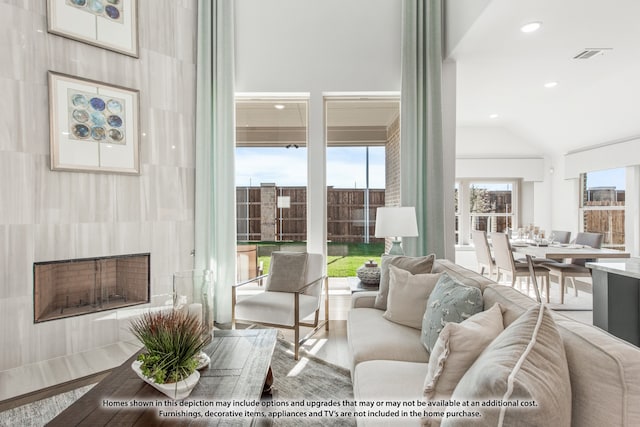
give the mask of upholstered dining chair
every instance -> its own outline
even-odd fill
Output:
[[[578,297],[578,290],[574,279],[577,277],[591,277],[591,270],[585,266],[585,263],[592,260],[582,259],[569,259],[562,262],[543,263],[543,265],[549,270],[549,274],[558,278],[558,282],[560,286],[561,298],[561,304],[564,304],[564,295],[566,290],[565,279],[569,278],[574,289],[575,296]],[[599,233],[581,232],[576,235],[576,238],[573,243],[577,245],[584,245],[596,249],[600,249],[602,245],[603,235]]]
[[[567,244],[570,242],[571,238],[571,232],[569,231],[552,230],[553,240],[558,243],[563,244]]]
[[[492,278],[496,267],[495,262],[492,256],[491,251],[487,237],[486,231],[478,230],[474,230],[472,233],[472,238],[476,255],[479,270],[479,274],[483,275],[486,268],[488,270],[489,278]]]
[[[529,277],[530,273],[529,268],[526,262],[515,262],[513,255],[512,248],[510,244],[508,236],[504,233],[491,233],[491,237],[497,271],[497,276],[496,281],[500,281],[502,275],[505,274],[511,277],[512,281],[511,286],[514,287],[517,277],[527,277],[527,293],[528,291],[528,286],[530,282]],[[542,277],[548,285],[549,275],[549,270],[544,266],[536,264],[534,267],[534,273],[538,276]]]
[[[294,356],[297,361],[299,357],[299,346],[324,326],[327,331],[329,327],[328,282],[323,272],[324,260],[322,254],[318,254],[302,252],[283,252],[277,251],[272,253],[270,266],[268,274],[235,284],[232,288],[232,329],[236,328],[236,323],[240,321],[294,330]],[[239,297],[236,290],[244,285],[261,280],[266,278],[265,291],[252,295]],[[318,320],[324,292],[325,318],[322,322]],[[301,327],[309,327],[313,329],[301,339],[300,335]],[[307,319],[313,316],[313,320]]]

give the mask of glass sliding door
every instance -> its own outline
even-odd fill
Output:
[[[356,276],[356,269],[369,259],[380,261],[380,256],[384,251],[384,239],[375,238],[376,209],[388,203],[387,184],[389,173],[399,174],[399,168],[389,164],[388,154],[396,151],[390,145],[399,145],[399,99],[373,98],[369,99],[325,98],[327,149],[326,153],[328,268],[329,276],[339,277]]]
[[[306,202],[307,180],[307,99],[276,98],[236,99],[236,200],[238,247],[238,277],[241,279],[257,270],[267,273],[270,253],[274,250],[306,250],[306,232],[307,210]],[[248,256],[251,252],[255,250],[255,256]]]

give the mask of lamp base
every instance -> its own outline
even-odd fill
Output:
[[[401,241],[399,240],[393,240],[392,242],[392,246],[389,251],[388,255],[404,255],[404,252],[401,246]]]

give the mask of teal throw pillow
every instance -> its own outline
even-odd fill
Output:
[[[479,288],[465,285],[450,276],[446,273],[443,273],[433,291],[428,298],[426,310],[423,317],[421,335],[421,342],[430,353],[434,347],[440,333],[446,324],[450,322],[459,323],[477,313],[483,310],[483,301],[482,294]]]

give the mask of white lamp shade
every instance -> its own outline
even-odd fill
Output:
[[[376,217],[375,236],[379,238],[384,237],[418,237],[418,232],[415,209],[414,207],[382,207],[377,209]]]

